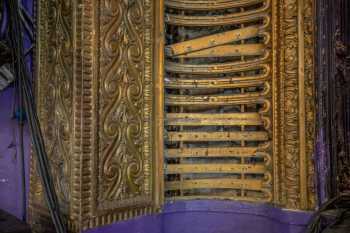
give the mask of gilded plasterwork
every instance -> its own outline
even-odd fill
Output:
[[[164,67],[162,44],[163,20],[174,20],[183,26],[194,23],[206,26],[220,21],[210,21],[210,17],[201,16],[199,21],[182,21],[182,14],[166,18],[161,17],[164,12],[163,1],[141,0],[137,1],[87,0],[72,1],[54,0],[40,0],[39,5],[38,34],[38,80],[37,85],[39,114],[50,160],[56,188],[64,211],[68,214],[71,230],[76,231],[110,223],[154,211],[154,203],[160,203],[164,193],[161,189],[163,165],[163,139],[184,140],[189,135],[163,134],[163,102],[190,105],[204,98],[187,98],[188,92],[179,93],[173,98],[164,98],[164,85],[162,72],[200,72],[196,67],[180,66],[167,62]],[[228,99],[218,95],[207,103],[218,101],[229,107],[230,102],[238,104],[247,99],[261,101],[253,108],[243,108],[228,117],[239,125],[239,133],[225,135],[219,132],[197,135],[215,140],[219,137],[226,137],[238,142],[241,148],[253,145],[243,142],[248,138],[265,142],[255,150],[244,149],[223,151],[215,150],[207,151],[253,157],[262,164],[245,167],[246,157],[230,169],[257,171],[263,175],[248,178],[259,178],[258,186],[254,179],[247,180],[243,192],[235,196],[230,194],[228,199],[269,202],[286,208],[299,209],[314,209],[313,165],[312,160],[314,132],[313,41],[313,0],[254,0],[250,1],[225,1],[230,7],[251,2],[258,4],[255,8],[247,7],[246,12],[230,11],[230,17],[219,18],[228,23],[236,22],[236,16],[241,20],[251,20],[251,15],[265,18],[258,22],[259,27],[265,25],[263,33],[269,43],[263,44],[261,39],[252,41],[253,48],[240,43],[236,48],[235,56],[245,48],[254,49],[242,53],[258,53],[254,65],[259,65],[257,74],[262,76],[260,84],[243,82],[232,83],[224,81],[219,88],[236,85],[240,92],[228,93],[234,97]],[[44,216],[42,189],[33,164],[31,178],[31,218],[33,222]],[[225,183],[219,180],[212,183],[184,182],[188,185],[228,186],[241,188],[240,183],[231,180]],[[246,69],[243,59],[230,66],[219,66],[223,73],[227,68]],[[208,56],[221,50],[198,50],[193,56]],[[241,195],[249,188],[259,190],[259,194]],[[173,125],[183,121],[182,115],[173,115]],[[200,9],[210,10],[219,5],[201,4]],[[218,113],[214,124],[227,123],[226,118],[220,118]],[[177,8],[176,4],[182,0],[169,0],[167,5]],[[182,77],[178,77],[182,85],[193,85]],[[196,154],[193,150],[182,151],[186,156]],[[233,30],[245,29],[247,25],[242,22],[241,28],[230,28]],[[217,171],[228,166],[214,167],[208,168]],[[248,26],[248,33],[255,33],[256,29]],[[179,183],[172,183],[168,188],[179,187]],[[242,72],[241,81],[250,74]],[[249,128],[249,124],[258,124],[257,128]],[[204,117],[203,123],[214,120]],[[188,0],[189,6],[197,2]],[[169,87],[173,83],[165,83]]]
[[[281,195],[281,201],[287,208],[298,209],[307,209],[314,208],[315,204],[314,184],[313,175],[314,170],[313,165],[314,131],[314,105],[314,86],[313,35],[314,31],[313,26],[313,1],[309,0],[287,0],[281,7],[281,12],[282,18],[280,31],[282,35],[281,46],[282,50],[281,57],[281,69],[280,75],[282,79],[280,83],[281,99],[281,109],[280,107],[281,120],[279,124],[280,132],[283,143],[280,148],[281,168],[281,178],[280,180],[282,188]]]
[[[39,108],[39,119],[41,123],[42,130],[51,167],[56,190],[59,198],[66,211],[70,200],[70,173],[71,169],[70,156],[72,152],[71,148],[73,100],[73,91],[72,87],[73,79],[73,36],[71,27],[73,14],[72,5],[71,1],[60,1],[47,1],[41,4],[47,4],[46,12],[41,12],[47,15],[46,22],[41,28],[43,33],[48,33],[45,36],[45,41],[41,41],[43,50],[39,54],[41,62],[39,66],[40,72],[38,90],[38,106],[44,106]]]
[[[150,196],[150,177],[151,161],[149,151],[150,140],[149,135],[152,99],[150,94],[151,82],[148,69],[150,54],[149,44],[145,44],[150,38],[144,18],[147,10],[147,1],[111,1],[106,0],[101,1],[100,38],[101,42],[100,53],[99,105],[99,148],[100,152],[99,159],[99,191],[98,200],[102,205],[106,200],[108,209],[117,200],[124,200]]]

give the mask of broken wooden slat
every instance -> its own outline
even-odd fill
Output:
[[[166,46],[166,53],[172,55],[170,56],[175,56],[204,49],[213,47],[230,43],[258,36],[259,30],[259,26],[250,26],[248,27],[242,28],[215,34],[194,39],[178,43],[172,45]]]
[[[224,45],[211,48],[205,49],[199,51],[187,53],[182,55],[176,56],[176,58],[196,58],[217,57],[227,57],[240,56],[254,56],[261,55],[264,53],[265,45],[261,44],[241,44],[237,45]]]

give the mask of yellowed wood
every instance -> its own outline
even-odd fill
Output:
[[[262,125],[263,123],[259,114],[257,113],[231,113],[211,114],[207,114],[185,113],[181,113],[177,114],[166,114],[166,125],[181,125],[185,126],[198,125],[204,126],[202,125]]]
[[[246,132],[248,131],[220,132],[197,132],[194,131],[190,132],[168,132],[167,135],[167,140],[172,142],[179,141],[235,141],[264,141],[269,140],[268,133],[263,131],[254,131]]]
[[[220,88],[224,89],[235,88],[241,88],[258,86],[264,84],[265,81],[261,80],[251,81],[238,81],[236,82],[235,78],[229,78],[225,79],[217,80],[200,79],[202,80],[194,79],[176,79],[166,80],[165,82],[165,86],[166,88],[177,89],[199,89]]]
[[[165,0],[165,5],[168,7],[176,9],[189,10],[215,10],[231,8],[239,7],[243,7],[263,2],[265,0],[235,0],[237,1],[229,0]]]
[[[241,44],[237,45],[224,45],[211,48],[205,49],[199,51],[187,53],[182,55],[176,56],[176,58],[196,58],[217,57],[227,57],[240,56],[254,56],[261,55],[264,53],[265,45],[261,44]]]
[[[215,88],[237,88],[257,86],[262,84],[269,78],[269,74],[265,74],[252,76],[232,77],[226,77],[204,78],[197,79],[191,78],[171,78],[169,77],[165,78],[165,88],[179,89],[183,88],[186,89],[190,89],[194,88],[199,89],[204,88],[202,89]]]
[[[267,171],[265,165],[243,164],[219,164],[214,164],[168,164],[165,171],[166,174],[181,174],[188,173],[186,174],[205,173],[228,173],[251,174],[263,174]]]
[[[178,95],[167,95],[165,99],[165,103],[170,106],[175,105],[180,106],[203,105],[211,105],[216,106],[218,105],[227,106],[235,104],[250,104],[263,103],[267,100],[258,97],[265,97],[267,95],[263,93],[245,93],[247,94],[225,95],[200,96]]]
[[[268,73],[270,68],[266,63],[269,57],[269,53],[270,52],[266,51],[266,55],[263,57],[255,59],[248,61],[236,62],[232,62],[212,64],[184,64],[173,62],[166,61],[165,70],[169,72],[175,73],[190,74],[218,74],[231,73],[249,71],[254,71],[262,70]]]
[[[244,179],[245,180],[239,179],[220,178],[218,179],[194,179],[190,180],[178,181],[166,182],[165,185],[165,189],[168,190],[175,190],[204,189],[208,189],[206,188],[215,189],[240,189],[255,190],[259,190],[263,188],[263,182],[262,180]]]
[[[210,148],[190,148],[174,149],[170,149],[166,150],[165,156],[169,158],[184,157],[253,157],[259,155],[258,150],[261,148],[257,147],[218,147],[212,148],[214,147]]]
[[[262,31],[270,25],[270,18],[269,14],[265,12],[267,8],[262,8],[258,10],[249,11],[238,13],[233,13],[224,15],[216,16],[196,16],[184,15],[166,14],[166,22],[171,25],[186,26],[190,27],[199,26],[220,26],[236,24],[249,23],[256,23],[259,21],[265,22],[258,28]]]
[[[262,197],[242,196],[235,195],[233,192],[220,193],[214,194],[216,193],[212,193],[209,195],[191,195],[179,196],[175,196],[171,198],[167,198],[168,201],[185,200],[197,200],[201,199],[210,200],[231,200],[238,201],[257,202],[267,202],[271,201],[271,199],[268,194],[264,194],[268,192],[267,191],[262,193]]]
[[[166,47],[167,53],[173,56],[175,56],[204,49],[213,47],[230,43],[237,41],[254,37],[258,35],[259,31],[259,26],[251,26],[240,29],[237,29],[216,34],[202,37],[174,44]]]

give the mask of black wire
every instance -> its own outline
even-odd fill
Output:
[[[30,18],[30,17],[27,12],[25,8],[23,7],[21,7],[21,9],[20,18],[24,28],[26,30],[27,34],[28,35],[30,40],[33,42],[34,38],[33,27],[33,23]]]
[[[35,108],[34,98],[31,85],[26,68],[24,57],[22,32],[23,32],[20,21],[20,8],[17,0],[8,0],[10,16],[10,22],[11,26],[10,35],[15,61],[15,75],[19,81],[20,92],[23,98],[22,99],[31,133],[31,138],[36,157],[37,157],[38,172],[41,178],[48,206],[55,228],[58,233],[66,233],[67,231],[59,208],[59,204],[52,180],[52,176],[51,174],[42,134],[40,127],[38,117]]]
[[[308,227],[306,231],[306,233],[321,233],[323,229],[322,225],[321,216],[322,218],[322,213],[328,210],[333,209],[339,210],[340,209],[345,209],[345,211],[343,210],[339,211],[339,213],[337,217],[336,215],[336,220],[333,224],[339,223],[345,217],[344,213],[349,211],[350,209],[350,195],[348,194],[342,194],[338,196],[333,198],[328,201],[316,212],[308,225]]]

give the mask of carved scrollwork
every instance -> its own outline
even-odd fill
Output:
[[[43,133],[46,140],[46,146],[48,155],[50,160],[56,189],[60,201],[66,206],[68,205],[70,196],[70,189],[69,184],[71,167],[70,166],[71,143],[72,125],[72,98],[73,94],[72,85],[73,79],[72,75],[73,53],[72,54],[73,46],[72,29],[69,27],[72,22],[72,5],[71,1],[48,1],[48,11],[47,30],[48,34],[47,41],[48,50],[44,51],[47,61],[46,73],[40,77],[43,87],[39,89],[39,98],[41,102],[47,108],[41,109],[40,119],[42,123]]]
[[[100,162],[101,182],[100,194],[101,201],[106,200],[116,200],[132,198],[141,194],[145,191],[144,183],[146,178],[144,175],[144,167],[147,162],[144,157],[143,144],[147,143],[144,133],[145,120],[147,120],[144,110],[145,94],[148,90],[145,87],[145,58],[144,3],[143,1],[114,1],[106,0],[101,2],[102,6],[101,11],[103,12],[101,20],[101,58],[100,62],[101,66],[100,95],[100,142],[101,158]]]

